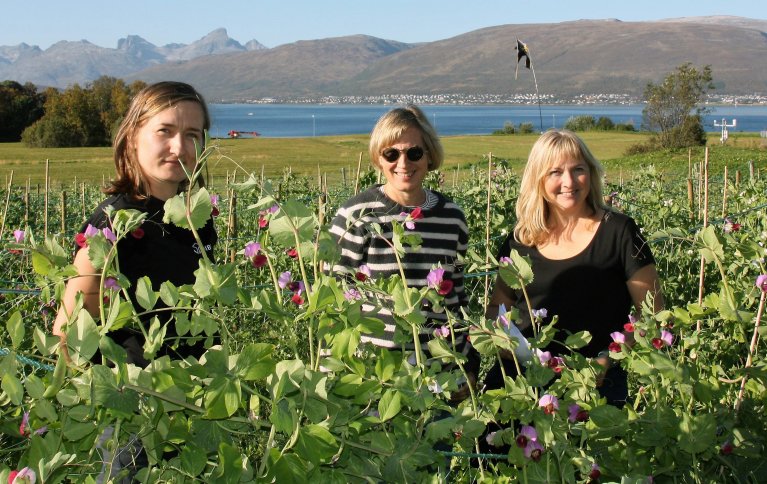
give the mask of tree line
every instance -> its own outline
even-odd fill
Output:
[[[109,146],[116,128],[135,94],[146,85],[143,81],[135,81],[129,85],[120,79],[104,76],[82,87],[77,84],[63,91],[51,88],[40,91],[32,82],[22,85],[15,81],[0,82],[0,142],[23,141],[28,147],[64,147]],[[688,62],[679,66],[659,84],[647,83],[643,97],[644,103],[642,129],[654,133],[647,142],[633,146],[630,151],[637,152],[705,145],[707,136],[701,119],[707,110],[704,104],[707,92],[714,88],[710,65],[699,69]],[[632,124],[615,124],[608,118],[602,117],[597,120],[592,116],[578,116],[568,120],[565,128],[575,131],[598,130],[635,130]],[[492,133],[498,135],[533,132],[532,123],[522,123],[518,128],[509,122],[503,128]]]
[[[141,80],[127,85],[123,80],[107,76],[103,76],[83,87],[76,84],[62,91],[49,87],[41,91],[32,83],[21,84],[8,80],[0,83],[0,142],[23,142],[28,147],[67,147],[110,146],[114,132],[125,113],[133,96],[147,84]]]

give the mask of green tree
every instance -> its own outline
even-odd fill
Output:
[[[690,63],[684,63],[664,79],[661,84],[648,83],[644,91],[643,128],[654,133],[651,144],[659,148],[679,148],[706,144],[706,135],[702,125],[702,116],[708,111],[703,105],[707,91],[713,88],[711,69],[708,65],[699,70]]]
[[[608,117],[602,116],[596,121],[595,128],[599,130],[606,131],[615,130],[615,125],[613,121]]]
[[[30,82],[22,85],[14,81],[8,80],[0,83],[0,142],[20,141],[23,130],[43,116],[44,95],[38,92],[36,86]]]
[[[596,123],[594,117],[590,115],[580,115],[578,116],[574,116],[569,118],[564,127],[566,129],[572,131],[588,131],[594,129]]]

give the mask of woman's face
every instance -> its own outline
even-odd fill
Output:
[[[550,209],[562,215],[579,215],[586,206],[586,201],[590,191],[590,169],[585,161],[566,159],[554,163],[544,174],[543,186],[544,190],[544,195]]]
[[[422,187],[423,181],[428,171],[428,154],[425,150],[421,133],[418,129],[408,128],[392,145],[384,146],[379,155],[379,164],[387,182],[387,194],[397,202],[404,205],[408,205],[415,200],[422,197],[423,192]],[[397,151],[397,158],[393,161],[389,161],[381,154],[392,148]],[[420,159],[413,161],[408,158],[413,155],[417,154],[418,150],[411,150],[411,148],[419,148],[423,151]]]
[[[187,179],[184,167],[189,174],[194,170],[196,159],[195,143],[202,146],[203,138],[204,114],[200,105],[192,101],[183,101],[158,113],[144,122],[137,130],[132,145],[136,159],[141,169],[150,194],[162,200],[167,200],[176,194],[180,183]]]

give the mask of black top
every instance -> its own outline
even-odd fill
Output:
[[[655,262],[650,250],[633,219],[621,213],[607,211],[604,216],[591,242],[582,252],[568,259],[556,260],[547,259],[534,247],[525,246],[514,240],[512,233],[501,246],[498,257],[509,256],[511,248],[531,258],[534,281],[526,287],[533,311],[545,308],[548,312],[543,324],[549,323],[554,315],[559,315],[557,340],[564,341],[568,334],[588,330],[592,336],[590,344],[577,351],[585,356],[592,357],[606,349],[611,341],[610,332],[622,330],[634,305],[626,283],[637,270]],[[512,290],[516,300],[515,306],[520,310],[523,320],[530,321],[522,290]],[[561,354],[565,349],[554,341],[548,349]],[[528,335],[533,331],[528,327]]]
[[[110,205],[116,210],[133,209],[147,213],[147,217],[142,224],[143,236],[139,237],[129,234],[118,241],[117,256],[120,272],[130,281],[131,286],[127,291],[136,307],[135,293],[136,283],[141,277],[147,276],[151,281],[154,290],[159,290],[162,283],[168,281],[177,286],[195,283],[194,273],[198,268],[202,254],[191,230],[163,223],[164,209],[164,201],[151,197],[145,200],[134,201],[122,193],[111,196],[102,202],[83,226],[81,233],[90,224],[99,229],[107,227],[110,221],[103,210]],[[126,328],[110,332],[110,336],[129,351],[129,358],[138,363],[145,363],[135,355],[130,355],[135,351],[134,344],[126,341],[132,336],[136,336],[139,349],[143,343],[143,338],[139,330]],[[217,239],[212,217],[198,233],[208,256],[212,261],[213,249]],[[153,315],[149,314],[142,318],[142,322],[146,325]],[[162,317],[168,312],[160,312],[162,322],[169,320],[169,315]],[[166,335],[171,336],[176,335],[172,324]],[[162,302],[158,300],[155,310],[163,307]],[[167,353],[168,349],[164,348],[160,353]]]

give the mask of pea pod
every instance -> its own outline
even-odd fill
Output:
[[[52,382],[46,389],[43,394],[43,398],[54,398],[63,385],[67,371],[67,363],[64,356],[59,356],[53,374]]]

